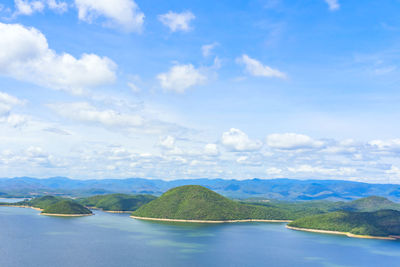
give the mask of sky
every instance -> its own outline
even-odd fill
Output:
[[[379,183],[400,183],[400,10],[400,0],[366,1],[346,0],[265,0],[235,1],[83,0],[2,0],[0,4],[0,177],[40,177],[64,176],[79,179],[92,179],[137,177],[166,180],[197,178],[249,179],[254,178],[335,179]]]

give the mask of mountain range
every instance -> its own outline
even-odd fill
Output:
[[[337,180],[312,180],[276,179],[261,179],[235,180],[213,179],[184,179],[168,181],[151,179],[135,178],[122,179],[82,180],[72,179],[64,177],[55,177],[43,179],[28,177],[17,177],[15,178],[0,178],[0,197],[25,197],[50,194],[55,195],[82,196],[87,196],[112,193],[147,194],[159,195],[174,187],[185,185],[201,185],[228,197],[241,199],[248,198],[273,199],[290,201],[307,200],[354,200],[362,197],[375,196],[382,196],[394,201],[400,202],[400,185],[396,184],[374,184],[358,182]]]

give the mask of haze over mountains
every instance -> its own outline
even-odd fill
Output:
[[[372,196],[382,196],[394,201],[400,201],[400,185],[392,184],[372,184],[356,182],[335,180],[306,180],[278,179],[264,180],[260,179],[240,180],[206,179],[185,179],[169,181],[138,178],[120,179],[88,180],[78,180],[62,177],[56,177],[45,179],[26,177],[19,178],[6,178],[0,179],[0,197],[15,196],[23,197],[48,194],[58,195],[87,196],[99,194],[114,193],[135,193],[160,195],[171,188],[184,185],[201,185],[213,190],[225,196],[233,198],[265,198],[283,200],[351,200],[363,197]]]

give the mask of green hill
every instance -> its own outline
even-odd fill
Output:
[[[387,199],[387,198],[375,196],[371,196],[371,197],[362,198],[340,205],[340,209],[348,211],[370,212],[374,211],[387,209],[396,210],[400,210],[400,204],[398,204]]]
[[[323,214],[304,217],[289,223],[289,226],[301,228],[323,230],[346,232],[358,235],[383,236],[396,235],[400,235],[400,212],[393,210],[379,210],[381,211],[367,212],[354,212],[340,211]]]
[[[80,204],[74,201],[70,200],[60,200],[55,203],[51,205],[50,205],[43,210],[42,213],[51,214],[59,214],[72,215],[70,214],[81,215],[92,214],[92,212],[88,209]]]
[[[20,203],[25,203],[29,206],[35,207],[36,208],[45,209],[50,206],[64,199],[60,197],[50,196],[45,196],[41,197],[35,198],[29,201],[24,201]],[[17,202],[16,204],[18,204]]]
[[[274,208],[243,204],[224,197],[204,187],[196,185],[188,185],[174,188],[168,191],[158,198],[141,207],[132,214],[133,216],[155,218],[173,219],[194,220],[231,220],[254,219],[269,219],[282,220],[287,219],[287,215],[284,211]]]
[[[106,211],[134,211],[143,205],[155,199],[156,197],[149,195],[138,195],[116,194],[111,194],[107,195],[101,195],[93,196],[88,198],[80,199],[79,202],[83,205],[102,209]]]
[[[367,212],[389,209],[394,210],[400,210],[400,204],[391,201],[383,197],[373,196],[369,197],[363,198],[348,202],[314,201],[288,202],[272,200],[269,201],[252,199],[243,201],[244,203],[275,208],[285,211],[288,215],[288,219],[298,219],[303,217],[337,211]]]

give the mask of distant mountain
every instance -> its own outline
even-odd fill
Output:
[[[0,179],[0,192],[9,196],[15,196],[26,197],[49,194],[54,195],[85,196],[89,196],[101,194],[119,193],[130,194],[145,194],[160,195],[170,189],[178,186],[187,185],[201,185],[230,198],[258,198],[284,200],[290,201],[299,200],[325,200],[344,201],[357,199],[362,197],[377,196],[385,197],[393,201],[400,202],[400,185],[392,184],[373,184],[347,181],[333,180],[310,180],[276,179],[267,180],[261,179],[237,180],[211,179],[185,179],[169,181],[137,178],[121,179],[87,180],[76,180],[63,177],[57,177],[45,179],[40,179],[28,177],[21,177],[19,178],[4,178]]]

